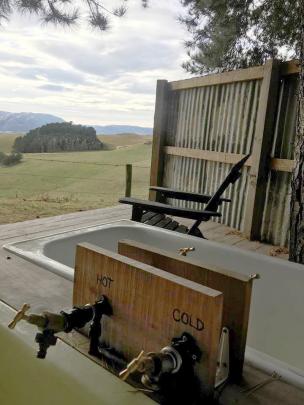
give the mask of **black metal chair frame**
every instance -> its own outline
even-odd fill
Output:
[[[151,186],[150,189],[159,193],[162,199],[171,198],[181,200],[207,204],[203,210],[199,210],[188,208],[181,208],[168,204],[146,200],[142,200],[129,197],[121,198],[118,202],[132,205],[132,220],[139,222],[142,222],[143,218],[147,218],[147,214],[152,213],[156,213],[195,220],[193,225],[189,229],[185,227],[182,228],[185,233],[202,238],[204,238],[204,236],[199,229],[200,223],[208,221],[213,217],[220,217],[221,213],[217,212],[219,206],[224,202],[231,202],[231,200],[222,196],[229,185],[235,183],[241,175],[241,170],[250,155],[247,155],[234,165],[228,174],[225,179],[212,196],[208,195],[181,191],[163,187]]]

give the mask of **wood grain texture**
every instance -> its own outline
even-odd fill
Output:
[[[227,163],[231,164],[235,164],[246,156],[243,154],[229,153],[212,151],[206,150],[186,148],[167,146],[164,148],[165,154],[170,155],[186,157],[217,162]],[[251,157],[246,161],[245,166],[251,166]]]
[[[269,159],[274,131],[275,120],[275,116],[277,105],[277,98],[279,83],[279,62],[275,60],[268,60],[264,66],[264,75],[261,87],[258,112],[254,138],[251,155],[252,163],[249,174],[247,198],[245,213],[244,230],[245,235],[248,239],[259,240],[261,237],[261,229],[263,217],[264,207],[266,196],[268,175],[270,170],[270,163]]]
[[[234,164],[246,156],[242,154],[228,153],[212,151],[196,149],[176,147],[169,146],[165,146],[164,151],[166,155],[171,155],[175,156],[188,157],[196,159],[218,162],[230,164]],[[292,172],[294,165],[294,160],[286,159],[274,158],[270,158],[270,169],[277,171]],[[250,167],[252,166],[252,158],[249,158],[245,165],[245,166]]]
[[[191,258],[191,252],[188,257],[185,257],[130,240],[120,240],[118,247],[118,252],[128,257],[167,271],[175,275],[179,276],[222,292],[224,297],[223,314],[223,326],[230,328],[231,344],[230,356],[231,362],[231,372],[232,376],[235,380],[239,380],[242,374],[247,333],[250,305],[252,285],[252,281],[250,277],[245,275],[223,270],[209,265],[207,266]]]
[[[272,158],[271,161],[271,170],[287,172],[292,172],[295,166],[295,161],[291,159]]]
[[[151,159],[150,182],[150,186],[162,186],[162,181],[164,164],[163,151],[163,147],[165,140],[167,126],[169,99],[169,94],[170,94],[168,82],[167,80],[157,80],[156,98],[154,120],[153,133],[152,154]],[[153,201],[157,201],[157,195],[155,191],[149,191],[149,199]]]
[[[202,390],[207,393],[212,392],[215,380],[216,364],[221,324],[222,324],[223,296],[220,292],[131,259],[89,244],[82,244],[77,246],[73,301],[74,305],[83,305],[87,303],[92,303],[103,294],[108,297],[113,308],[113,314],[111,318],[103,317],[102,324],[102,339],[105,344],[114,348],[123,354],[128,361],[134,358],[142,350],[149,352],[159,350],[170,343],[172,338],[180,336],[184,332],[188,332],[194,337],[203,354],[201,361],[195,365],[195,372],[201,383]],[[183,312],[191,316],[191,324],[185,324],[177,320]],[[196,328],[198,318],[204,325],[204,329]],[[100,280],[112,280],[109,284]],[[174,312],[177,308],[180,313]]]
[[[280,75],[283,76],[298,75],[300,71],[300,65],[299,60],[294,59],[294,60],[287,61],[285,62],[281,62],[280,67]]]
[[[242,69],[216,74],[212,74],[199,77],[192,78],[184,80],[170,82],[170,90],[181,90],[199,87],[226,84],[234,82],[248,81],[251,80],[262,79],[264,72],[264,66],[259,66],[246,69]]]

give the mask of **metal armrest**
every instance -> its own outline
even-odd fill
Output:
[[[132,205],[135,208],[139,208],[139,209],[151,211],[156,213],[160,213],[196,220],[206,220],[212,217],[220,217],[221,213],[213,211],[204,211],[192,209],[175,207],[168,204],[166,204],[138,199],[126,197],[119,199],[120,203]]]
[[[161,187],[154,186],[150,186],[150,190],[156,191],[158,192],[165,197],[167,197],[181,200],[197,202],[206,204],[207,203],[208,203],[212,196],[208,195],[190,192],[185,192],[174,189]],[[225,198],[220,198],[220,203],[225,202],[231,202],[231,199]]]

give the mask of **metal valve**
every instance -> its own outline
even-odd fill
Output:
[[[195,250],[195,248],[193,247],[185,247],[183,248],[179,248],[178,250],[180,255],[183,256],[187,256],[188,252],[196,251]]]
[[[158,352],[151,352],[146,354],[142,350],[127,366],[119,375],[124,381],[132,374],[137,372],[142,374],[141,381],[144,386],[157,392],[161,387],[161,383],[164,376],[177,374],[182,368],[184,364],[188,366],[190,363],[192,364],[199,360],[201,354],[195,343],[193,338],[189,335],[185,333],[179,338],[174,338],[171,343],[171,345],[163,348]]]
[[[13,319],[8,326],[10,329],[14,329],[19,321],[24,320],[28,320],[28,315],[26,315],[26,312],[30,309],[30,305],[25,303],[26,304],[23,304],[22,308],[18,311]]]
[[[119,377],[123,380],[127,380],[130,375],[135,372],[140,370],[142,366],[142,360],[144,355],[144,351],[141,351],[137,357],[136,357],[127,365],[126,369],[125,369],[119,373]]]
[[[40,315],[32,314],[27,315],[26,313],[30,308],[30,304],[24,304],[20,310],[17,313],[12,321],[8,326],[10,329],[14,329],[19,321],[24,320],[29,323],[37,326],[41,332],[36,334],[35,340],[39,345],[39,349],[37,353],[37,358],[45,358],[49,347],[55,345],[57,340],[55,333],[62,332],[69,333],[74,329],[78,329],[83,327],[90,321],[90,331],[89,335],[90,339],[90,348],[89,353],[98,357],[99,353],[98,348],[99,338],[101,334],[101,324],[100,322],[103,315],[112,316],[112,309],[108,300],[104,295],[94,305],[86,305],[82,307],[74,307],[69,313],[62,311],[59,313],[44,312]]]

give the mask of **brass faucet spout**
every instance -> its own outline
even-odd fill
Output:
[[[49,329],[55,332],[59,332],[65,330],[65,317],[61,314],[56,314],[48,312],[43,312],[42,315],[35,314],[31,314],[27,315],[26,312],[30,309],[30,305],[24,304],[20,310],[17,313],[12,321],[8,326],[10,329],[14,329],[19,321],[23,320],[31,324],[36,325],[40,329]]]

